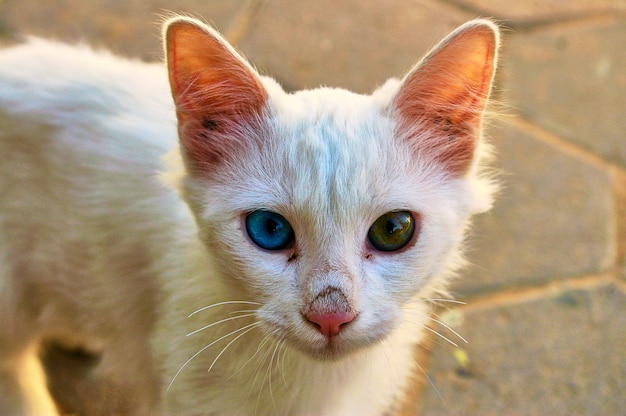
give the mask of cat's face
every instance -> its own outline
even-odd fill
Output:
[[[168,45],[179,53],[169,62],[175,100],[178,105],[182,148],[189,172],[185,182],[185,195],[197,218],[203,240],[221,267],[223,278],[240,285],[259,306],[256,315],[264,331],[315,357],[334,359],[384,338],[395,328],[422,288],[457,260],[458,250],[468,216],[489,206],[488,196],[477,191],[480,181],[473,176],[475,142],[479,139],[480,109],[459,115],[453,109],[445,118],[437,111],[431,116],[424,101],[412,103],[416,95],[406,91],[420,74],[409,75],[404,82],[390,82],[369,97],[341,90],[321,89],[286,95],[273,81],[259,78],[215,33],[182,20],[169,34]],[[212,57],[199,68],[183,66],[186,46],[179,46],[186,36],[208,43]],[[481,46],[491,54],[492,60],[480,64],[492,68],[493,47]],[[475,96],[486,98],[488,89]],[[475,35],[487,40],[488,32]],[[418,85],[423,94],[429,85]],[[218,67],[228,60],[227,69]],[[412,122],[413,112],[421,112]]]
[[[229,278],[240,280],[260,304],[257,315],[268,331],[315,355],[332,356],[383,338],[399,322],[400,310],[441,266],[460,239],[464,222],[471,208],[469,191],[463,182],[453,179],[444,180],[444,173],[434,165],[418,163],[410,156],[411,148],[395,141],[392,122],[375,99],[340,91],[318,90],[303,95],[320,94],[318,108],[305,107],[299,95],[279,97],[283,106],[271,119],[260,146],[214,172],[214,179],[194,181],[195,193],[205,239],[222,262]],[[316,325],[306,318],[312,309],[325,313],[345,313],[354,315],[335,336],[325,336]]]

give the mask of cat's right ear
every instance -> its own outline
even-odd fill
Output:
[[[179,136],[185,160],[196,174],[208,173],[219,163],[244,151],[248,140],[253,140],[250,132],[254,131],[267,102],[268,97],[258,74],[217,32],[196,20],[184,17],[178,17],[166,22],[164,29],[166,55],[170,84],[175,105],[179,128]]]

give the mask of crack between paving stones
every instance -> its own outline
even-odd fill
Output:
[[[589,275],[548,282],[544,284],[535,286],[519,286],[488,293],[471,298],[464,299],[466,304],[454,307],[467,312],[473,312],[508,305],[517,304],[554,297],[563,292],[574,290],[591,290],[610,286],[614,286],[619,290],[626,294],[626,283],[621,280],[612,270],[608,272],[596,275]]]
[[[492,13],[479,7],[469,4],[461,0],[440,0],[440,3],[449,5],[463,12],[473,14],[477,16],[490,16],[507,29],[517,32],[530,32],[548,27],[566,24],[585,22],[590,22],[607,19],[618,20],[626,18],[626,10],[615,7],[608,7],[602,10],[596,10],[589,12],[577,12],[543,16],[532,18],[499,16],[497,13]]]

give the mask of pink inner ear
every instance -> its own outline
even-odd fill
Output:
[[[495,26],[486,24],[470,24],[460,28],[444,41],[408,75],[394,100],[393,107],[400,116],[398,134],[412,141],[413,147],[418,151],[426,152],[445,166],[451,173],[459,175],[464,173],[471,163],[479,135],[481,119],[488,97],[495,68],[498,40]]]
[[[182,19],[171,23],[167,29],[166,41],[169,75],[172,92],[176,106],[181,144],[188,160],[201,170],[207,170],[228,156],[245,151],[246,141],[253,139],[250,131],[255,129],[267,101],[267,94],[254,70],[214,31],[197,23]]]

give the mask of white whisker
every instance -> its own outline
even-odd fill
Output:
[[[456,347],[458,347],[458,344],[457,344],[440,333],[435,330],[434,330],[426,325],[422,325],[422,327],[426,330],[431,332],[443,339],[452,345]]]
[[[270,349],[268,348],[263,356],[260,360],[255,370],[255,376],[249,391],[248,398],[249,399],[261,371],[261,368],[266,361],[269,355]],[[259,349],[263,348],[263,345],[272,340],[271,336],[277,330],[274,330],[265,336],[259,345]],[[263,386],[261,385],[258,392],[257,399],[255,405],[255,414],[257,413],[258,407],[260,400],[260,398],[263,392]]]
[[[211,364],[207,372],[210,373],[210,372],[215,364],[224,352],[235,342],[240,338],[255,328],[256,327],[252,326],[245,331],[238,335],[225,346],[216,357]],[[254,323],[257,324],[259,323]]]
[[[185,367],[194,359],[203,352],[220,341],[230,336],[254,326],[259,325],[259,322],[255,322],[253,323],[233,331],[213,341],[204,347],[202,348],[184,363],[174,376],[167,388],[168,392],[171,387],[176,379]]]
[[[195,311],[188,315],[188,318],[196,314],[201,312],[218,306],[234,304],[242,304],[257,305],[261,305],[261,303],[249,301],[223,301],[225,302],[221,302],[205,306]]]
[[[228,313],[229,316],[232,316],[236,314],[249,313],[254,313],[258,312],[258,309],[249,309],[247,310],[241,310],[233,311]]]
[[[429,383],[433,388],[435,392],[439,398],[442,402],[442,403],[446,403],[444,399],[437,388],[432,380],[428,375],[427,373],[419,364],[415,359],[412,360],[416,366],[424,376]]]
[[[389,342],[386,338],[382,343],[383,348],[382,349],[382,354],[385,360],[388,371],[387,371],[390,375],[390,381],[393,387],[393,391],[397,391],[397,377],[396,372],[392,371],[393,367],[391,364],[388,353],[388,352],[393,349],[389,347]]]
[[[369,370],[367,383],[365,387],[364,393],[368,392],[373,378],[373,364],[374,360],[372,358],[372,354],[373,356],[372,350],[368,349],[365,352],[365,353],[367,357],[366,361],[368,364]],[[385,347],[384,345],[383,343],[383,347]]]
[[[451,332],[463,341],[463,342],[468,343],[468,341],[456,331],[450,327],[450,326],[439,320],[431,317],[426,317],[429,319],[441,325],[445,328]]]
[[[450,299],[441,299],[435,298],[433,299],[424,299],[425,301],[434,303],[437,302],[448,303],[452,303],[457,304],[464,305],[468,304],[466,302]]]
[[[273,393],[272,378],[273,378],[272,373],[274,362],[275,357],[278,350],[281,344],[280,342],[277,342],[271,357],[269,365],[267,374],[270,393],[270,396],[274,410],[274,414],[278,414],[274,397]]]
[[[285,373],[285,367],[284,369],[287,351],[287,346],[286,341],[283,340],[281,343],[282,353],[282,357],[280,367],[283,382],[288,391],[290,390],[289,386],[286,380]]]
[[[248,314],[240,315],[236,316],[232,316],[228,318],[222,319],[205,326],[186,334],[187,337],[191,336],[195,334],[218,324],[233,320],[240,318],[250,317],[255,315],[254,313],[250,313]]]
[[[456,331],[442,321],[439,320],[430,316],[426,315],[416,312],[410,311],[406,311],[408,314],[416,316],[430,320],[439,324],[451,332],[465,343],[468,343],[468,341]]]
[[[240,366],[230,377],[231,378],[238,374],[243,370],[247,364],[255,358],[269,338],[270,336],[271,335],[266,335],[260,343],[253,355]]]

